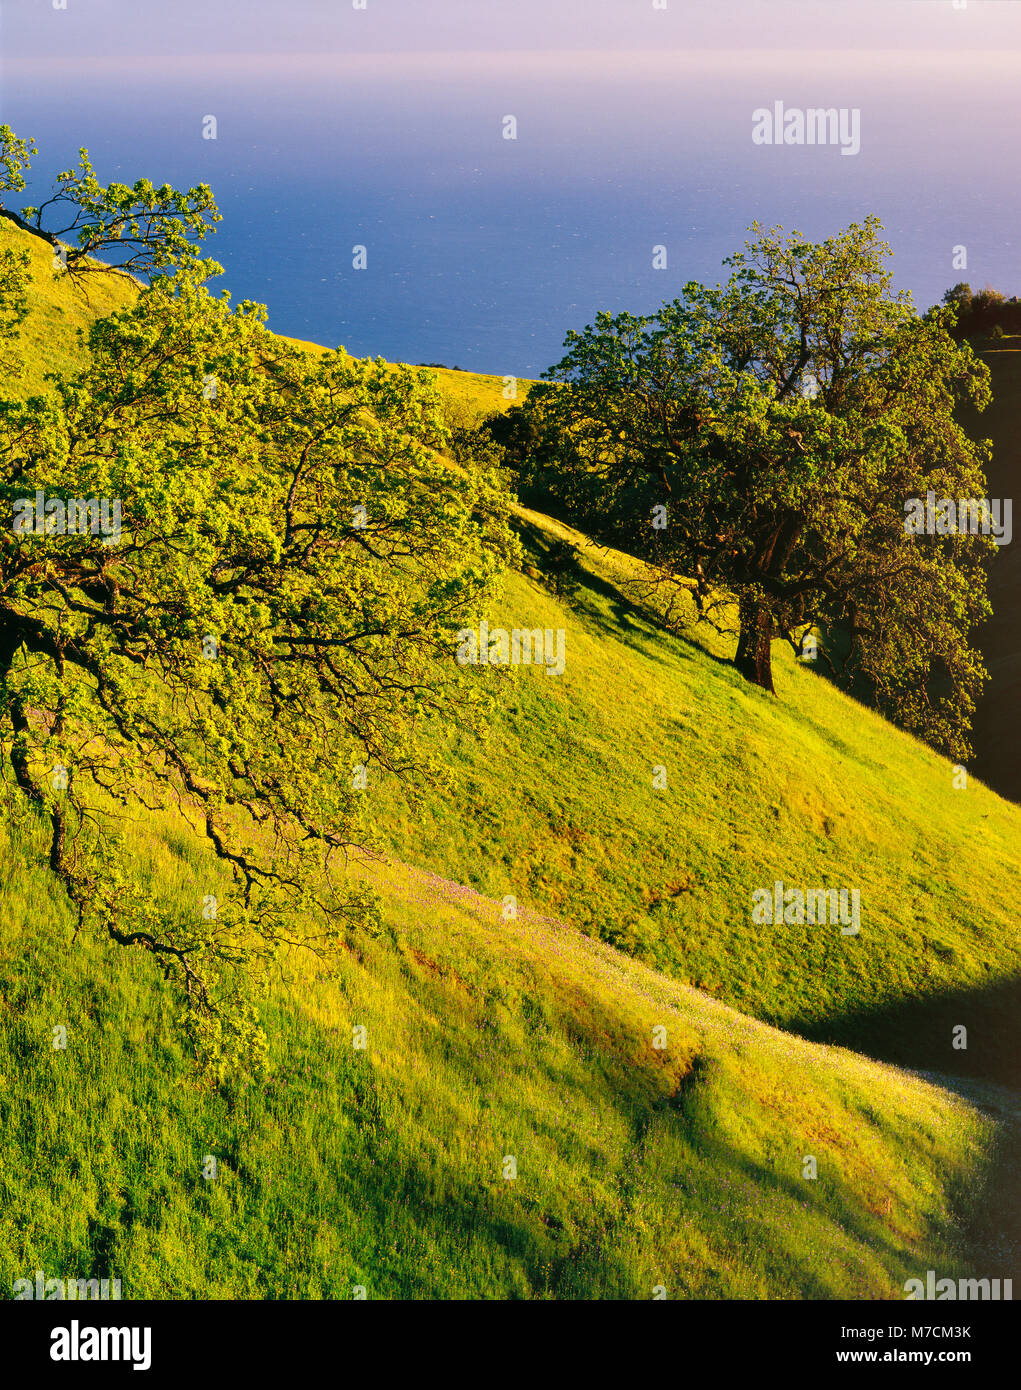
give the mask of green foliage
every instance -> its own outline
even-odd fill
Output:
[[[25,250],[9,244],[6,224],[0,221],[0,376],[9,380],[20,375],[20,357],[13,345],[28,311],[27,286],[28,255]],[[6,193],[21,191],[25,185],[24,170],[28,167],[33,148],[29,142],[17,137],[9,126],[0,124],[0,210]]]
[[[0,127],[0,207],[4,206],[3,195],[12,192],[20,192],[25,188],[26,182],[25,173],[30,167],[31,159],[36,152],[34,141],[17,136],[9,125],[3,123]]]
[[[16,345],[20,327],[28,311],[27,282],[28,254],[10,245],[4,227],[0,224],[0,376],[9,381],[21,374],[21,359]]]
[[[595,324],[567,336],[568,354],[530,394],[522,416],[497,428],[538,442],[535,476],[524,466],[524,486],[550,485],[561,510],[592,533],[652,562],[666,583],[693,591],[702,620],[715,622],[737,594],[742,622],[737,664],[751,679],[772,689],[768,645],[779,636],[796,648],[807,628],[842,629],[847,639],[841,677],[865,679],[884,711],[943,751],[965,757],[969,724],[985,673],[968,637],[988,612],[984,566],[994,547],[990,537],[907,535],[904,503],[934,488],[940,497],[987,496],[983,468],[988,449],[971,441],[954,421],[960,404],[988,401],[988,371],[966,345],[953,342],[949,308],[918,318],[904,296],[892,296],[876,218],[817,245],[756,226],[757,240],[727,262],[734,268],[727,286],[710,289],[693,282],[655,316],[599,314]]]
[[[416,724],[439,712],[471,723],[481,706],[478,687],[459,679],[453,640],[465,614],[490,590],[512,546],[497,478],[482,465],[455,474],[436,451],[447,435],[431,374],[331,353],[315,357],[268,335],[263,308],[212,296],[201,281],[207,270],[172,231],[134,222],[124,190],[97,190],[85,173],[80,184],[64,181],[65,197],[82,197],[88,219],[114,204],[125,213],[107,232],[140,241],[155,268],[180,261],[125,309],[98,320],[89,331],[87,366],[44,398],[0,401],[1,491],[16,520],[0,545],[0,739],[20,794],[52,825],[50,864],[63,880],[83,928],[156,954],[185,994],[190,1024],[220,1040],[224,1027],[248,1029],[247,1012],[225,1007],[251,972],[296,938],[320,952],[336,949],[346,925],[364,922],[373,909],[364,892],[334,893],[330,866],[372,837],[362,813],[364,779],[374,768],[421,776],[414,745]],[[114,837],[116,808],[172,802],[195,822],[233,878],[233,896],[200,914],[196,903],[169,912],[129,880]],[[104,500],[108,535],[89,517],[86,524],[36,523],[37,493],[69,518],[76,499]],[[181,198],[158,189],[158,203],[180,210]],[[86,222],[83,243],[95,248],[95,224]]]
[[[480,466],[492,470],[499,470],[503,464],[503,451],[486,428],[477,410],[465,402],[448,400],[444,402],[443,414],[447,429],[446,440],[446,453],[458,465]]]
[[[1015,296],[1008,297],[988,285],[975,293],[967,283],[960,283],[944,293],[943,302],[955,311],[956,317],[952,330],[957,338],[978,337],[986,334],[997,339],[1021,332],[1021,301]]]
[[[115,269],[124,274],[153,276],[183,268],[208,276],[222,269],[213,261],[200,259],[198,245],[221,218],[208,185],[202,184],[184,192],[143,179],[130,186],[119,183],[100,185],[85,148],[81,148],[78,167],[59,172],[52,195],[37,206],[24,206],[19,214],[5,213],[20,226],[51,243],[64,263],[54,273],[67,273],[75,282],[87,275],[110,275],[111,265],[95,258],[113,256]],[[28,165],[24,143],[4,136],[5,128],[0,129],[0,150],[11,151],[0,162],[16,170],[19,181],[8,186],[20,189],[25,184],[20,170]]]

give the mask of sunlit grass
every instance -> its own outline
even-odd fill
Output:
[[[673,637],[628,601],[641,566],[533,513],[521,513],[539,535],[574,539],[581,569],[574,599],[558,600],[537,580],[513,574],[502,602],[486,614],[491,628],[565,628],[567,661],[562,678],[533,667],[476,670],[478,680],[503,681],[504,693],[487,743],[469,733],[436,729],[434,737],[458,787],[412,812],[385,778],[369,790],[396,854],[502,899],[507,893],[575,924],[760,1018],[918,1065],[1016,1076],[1018,1027],[1010,1000],[988,997],[1021,974],[1017,910],[1021,894],[1021,811],[973,780],[957,789],[951,764],[776,649],[777,699],[743,682],[729,661],[735,639],[702,632]],[[861,932],[845,937],[835,925],[754,925],[750,894],[778,880],[789,886],[857,888],[861,895]],[[952,1026],[969,1025],[968,1052],[952,1048]],[[928,1013],[898,1011],[904,1001],[929,1002]],[[654,769],[666,769],[667,788],[654,787]]]
[[[964,1270],[954,1205],[981,1177],[990,1124],[946,1093],[890,1068],[769,1029],[597,943],[527,912],[506,921],[499,906],[395,865],[368,871],[385,898],[382,934],[356,934],[331,976],[312,958],[289,960],[267,1006],[273,1068],[265,1083],[208,1090],[173,1041],[166,993],[144,957],[71,940],[69,916],[39,867],[10,879],[2,901],[3,1026],[0,1030],[0,1113],[4,1136],[0,1288],[34,1272],[121,1277],[126,1297],[350,1297],[358,1284],[372,1297],[651,1297],[658,1284],[672,1297],[896,1297],[918,1269]],[[209,866],[186,866],[162,837],[138,830],[137,846],[168,894],[197,894],[209,886]],[[54,1025],[67,1027],[67,1049],[52,1047]],[[217,1157],[217,1179],[203,1179],[206,1155]],[[815,1181],[801,1175],[808,1154],[819,1164]],[[352,1047],[355,1026],[367,1028],[365,1050]],[[516,1159],[517,1178],[503,1177],[506,1157]]]
[[[38,1268],[55,1277],[120,1277],[125,1297],[351,1297],[359,1285],[373,1298],[654,1297],[899,1298],[907,1277],[969,1273],[962,1222],[984,1201],[993,1126],[954,1096],[888,1065],[770,1028],[762,1019],[837,1037],[878,1055],[920,1052],[934,1069],[953,1061],[939,1000],[985,991],[1017,974],[1018,812],[976,784],[955,792],[947,763],[780,655],[777,701],[745,686],[728,663],[732,640],[670,637],[633,600],[640,567],[537,515],[520,513],[540,537],[569,538],[584,549],[574,596],[554,598],[536,553],[488,618],[492,625],[567,628],[567,669],[562,679],[525,669],[503,684],[488,743],[459,730],[427,733],[457,783],[412,813],[394,787],[370,770],[367,809],[388,840],[394,860],[360,867],[382,896],[382,929],[354,931],[331,972],[313,957],[288,957],[263,1008],[272,1059],[267,1081],[212,1088],[196,1073],[175,1029],[173,1000],[148,956],[80,938],[45,867],[42,830],[4,825],[0,919],[0,1297]],[[129,827],[129,854],[167,903],[198,902],[221,882],[205,845],[181,820],[146,814]],[[859,886],[863,932],[751,925],[750,892],[778,877],[791,885]],[[37,276],[27,382],[39,388],[45,370],[82,360],[74,330],[89,320],[60,283]],[[442,371],[437,380],[457,408],[477,414],[504,404],[502,379]],[[999,1064],[1009,1042],[977,1004],[971,1054],[981,1068]],[[916,998],[933,1007],[905,1024],[899,1006]],[[653,767],[667,768],[667,789],[653,789]],[[67,1049],[52,1047],[56,1026],[67,1028]]]

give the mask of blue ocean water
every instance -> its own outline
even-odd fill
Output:
[[[926,307],[959,279],[1020,293],[1017,132],[1021,129],[1021,88],[1012,64],[990,55],[675,53],[370,55],[333,57],[81,62],[17,58],[8,51],[0,65],[0,119],[40,142],[32,200],[87,145],[101,179],[211,183],[225,220],[210,244],[232,296],[265,302],[276,331],[395,360],[445,363],[483,372],[533,376],[559,358],[566,329],[585,325],[599,309],[649,311],[693,278],[715,282],[754,219],[821,237],[876,212],[894,249],[895,283]],[[781,98],[789,106],[859,108],[862,151],[848,158],[838,148],[754,145],[752,112]],[[202,139],[203,117],[216,115],[217,139]],[[366,247],[367,269],[352,268],[354,247]],[[666,247],[667,269],[653,269],[655,246]],[[504,117],[517,121],[517,139],[504,139]]]

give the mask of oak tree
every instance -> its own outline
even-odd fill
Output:
[[[430,713],[472,718],[472,689],[454,659],[455,637],[491,587],[510,545],[496,475],[441,458],[445,427],[432,373],[331,352],[314,355],[268,333],[262,307],[214,295],[204,283],[209,264],[148,224],[119,221],[123,197],[89,189],[84,244],[94,250],[119,228],[140,248],[134,268],[155,272],[126,308],[92,324],[85,369],[55,380],[47,397],[0,399],[0,489],[9,521],[0,536],[0,746],[9,816],[47,826],[47,861],[72,901],[79,929],[153,953],[182,992],[196,1044],[214,1066],[228,1067],[260,1046],[251,995],[278,953],[295,944],[326,954],[372,917],[372,897],[335,874],[345,857],[371,842],[365,791],[382,768],[410,778],[422,767],[416,732]],[[209,847],[204,891],[179,900],[146,875],[122,833],[141,819],[182,816]],[[160,192],[164,207],[184,201]]]
[[[988,612],[985,566],[995,544],[987,535],[912,535],[905,529],[905,507],[913,497],[985,498],[988,444],[971,441],[954,418],[964,401],[983,407],[989,398],[988,371],[965,343],[954,342],[950,306],[917,315],[907,294],[894,294],[879,220],[872,217],[821,243],[754,224],[755,239],[729,260],[730,279],[714,288],[694,282],[652,316],[601,313],[584,331],[568,333],[565,356],[530,393],[519,419],[501,428],[518,443],[519,477],[533,499],[542,492],[583,528],[650,561],[661,583],[692,592],[701,618],[728,629],[730,611],[738,613],[736,665],[750,681],[772,692],[772,643],[785,638],[796,651],[813,628],[825,635],[825,656],[846,682],[858,681],[894,719],[950,754],[965,757],[970,719],[985,674],[969,635]]]

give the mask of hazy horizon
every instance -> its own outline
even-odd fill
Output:
[[[938,0],[854,4],[742,0],[721,10],[670,2],[666,12],[620,0],[519,6],[511,20],[477,5],[367,0],[367,10],[296,0],[284,16],[268,0],[207,11],[187,0],[167,26],[120,0],[68,1],[68,10],[4,6],[0,18],[0,118],[41,145],[30,201],[87,146],[101,180],[211,183],[225,219],[209,246],[234,297],[265,301],[275,330],[364,353],[530,377],[558,358],[564,334],[603,309],[649,312],[692,279],[715,282],[754,219],[821,238],[874,212],[894,247],[894,281],[924,308],[958,280],[1020,291],[1011,188],[1021,114],[1016,52],[1021,40],[1021,6],[970,3],[964,12]],[[781,99],[787,107],[860,110],[861,152],[845,158],[838,147],[753,145],[751,116]],[[367,270],[353,270],[354,247],[367,247]],[[217,117],[216,140],[202,139],[207,115]],[[656,246],[667,247],[667,268],[652,269]],[[502,138],[506,115],[517,120],[517,139]],[[967,250],[967,269],[953,267],[958,246]]]

